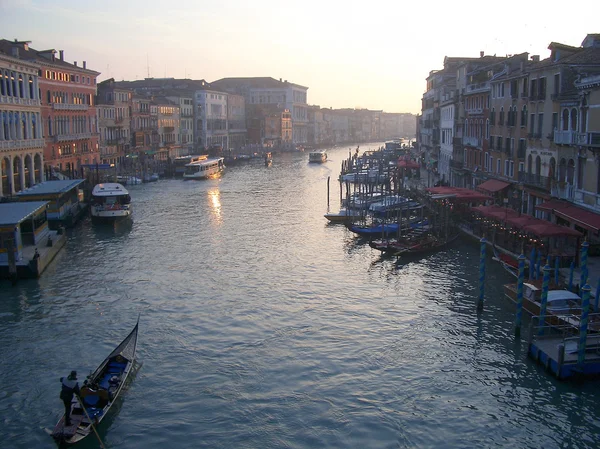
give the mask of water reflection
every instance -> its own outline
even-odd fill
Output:
[[[207,192],[208,194],[210,211],[215,218],[218,224],[222,224],[222,213],[220,197],[220,189],[217,187],[211,189]]]

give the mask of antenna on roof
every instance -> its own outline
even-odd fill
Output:
[[[147,77],[150,78],[150,73],[149,64],[148,53],[147,55]]]

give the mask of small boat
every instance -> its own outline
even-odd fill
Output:
[[[96,185],[92,192],[90,211],[93,222],[113,222],[125,219],[130,219],[132,215],[131,198],[128,192],[122,184],[118,183],[102,183]]]
[[[452,243],[458,238],[458,234],[453,234],[447,238],[443,238],[432,235],[425,236],[421,240],[404,245],[400,245],[397,249],[394,255],[403,258],[415,256],[420,256],[439,251]]]
[[[322,150],[317,150],[319,151],[311,151],[309,154],[309,162],[312,163],[323,163],[327,161],[327,155],[326,151]]]
[[[332,223],[343,223],[350,222],[361,219],[362,217],[359,211],[346,209],[342,208],[338,213],[327,213],[323,216],[328,219]]]
[[[185,170],[183,174],[184,180],[194,180],[205,179],[219,176],[225,170],[224,157],[213,157],[192,162],[185,165]]]
[[[139,178],[134,176],[129,175],[127,176],[121,176],[121,175],[116,177],[117,182],[122,184],[125,185],[138,185],[142,184],[142,179]]]
[[[89,375],[80,390],[81,401],[75,395],[71,405],[70,426],[65,426],[64,414],[56,425],[51,435],[59,443],[74,444],[88,436],[103,419],[118,397],[132,369],[135,358],[139,323],[139,316],[136,324],[129,334],[103,361],[93,373]]]

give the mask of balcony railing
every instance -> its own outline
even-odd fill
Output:
[[[25,139],[23,140],[0,140],[0,149],[5,150],[23,149],[38,148],[43,148],[45,144],[45,139]]]
[[[464,168],[464,164],[463,161],[451,159],[450,162],[450,167],[453,168],[458,169],[462,169]]]
[[[57,103],[53,103],[51,107],[55,110],[72,110],[85,111],[89,109],[89,105],[85,104],[79,104]]]
[[[518,180],[524,184],[540,188],[550,192],[551,189],[551,178],[544,176],[536,174],[525,172],[519,171],[518,176]]]
[[[574,131],[566,130],[558,130],[556,127],[554,130],[554,143],[562,145],[571,145],[576,143],[576,137],[578,137],[578,133]]]
[[[473,115],[478,114],[482,114],[483,112],[483,108],[469,108],[471,109],[466,109],[467,114],[471,114]]]
[[[485,81],[487,82],[473,84],[469,84],[467,87],[467,92],[470,93],[482,92],[490,89],[490,86],[489,81]]]
[[[8,96],[0,96],[0,104],[8,104],[26,106],[40,106],[41,104],[39,99],[27,99],[18,97]]]
[[[572,184],[565,182],[555,182],[551,189],[551,195],[558,198],[567,200],[572,201],[574,200],[574,187]]]
[[[92,138],[93,134],[91,133],[81,133],[79,134],[63,134],[55,135],[54,138],[55,142],[60,142],[78,140],[84,140]]]
[[[467,145],[476,147],[480,147],[481,145],[481,139],[477,137],[471,137],[463,136],[462,140],[464,145]]]
[[[589,146],[600,147],[600,132],[586,132],[584,133],[577,133],[575,136],[575,143],[579,145],[585,146]]]

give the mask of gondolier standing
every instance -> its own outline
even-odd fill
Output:
[[[65,425],[70,427],[71,423],[70,419],[71,405],[74,393],[78,395],[80,394],[80,390],[79,385],[77,379],[77,373],[73,370],[68,377],[63,377],[60,379],[62,386],[60,397],[64,403],[65,409]]]

